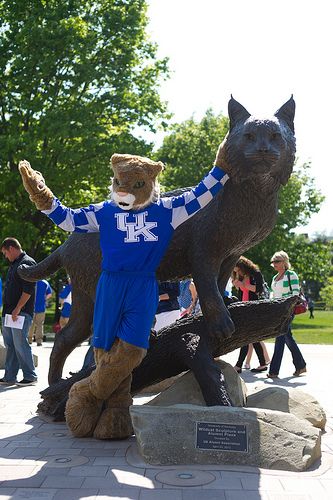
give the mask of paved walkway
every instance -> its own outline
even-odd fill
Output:
[[[321,403],[327,413],[328,425],[322,437],[322,460],[308,472],[295,473],[246,467],[221,466],[153,467],[142,462],[136,448],[135,438],[123,441],[105,441],[72,438],[65,424],[49,422],[37,415],[35,411],[40,397],[38,392],[47,386],[48,359],[52,344],[44,343],[43,347],[33,347],[33,352],[39,356],[38,376],[38,386],[22,387],[0,387],[0,499],[46,499],[61,500],[88,499],[193,500],[283,500],[287,499],[310,500],[333,500],[333,415],[332,370],[333,346],[303,345],[301,349],[307,362],[308,374],[300,378],[291,377],[293,368],[289,351],[285,353],[281,373],[282,379],[273,383],[286,386],[298,387],[315,396]],[[87,346],[77,348],[66,361],[64,375],[80,368]],[[242,375],[247,384],[273,384],[262,374],[254,375],[245,370]],[[234,365],[237,358],[236,352],[222,358]],[[145,402],[147,398],[142,397],[135,400],[136,405]],[[268,344],[268,350],[272,352],[272,344]],[[254,354],[253,363],[257,362]],[[0,370],[0,378],[4,372]]]

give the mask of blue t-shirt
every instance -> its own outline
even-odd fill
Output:
[[[54,198],[51,209],[43,211],[51,220],[64,230],[71,232],[100,232],[100,243],[102,254],[102,270],[114,272],[125,271],[136,271],[155,272],[166,250],[173,233],[176,228],[209,203],[217,193],[221,190],[228,179],[228,175],[220,168],[214,167],[195,188],[177,197],[162,198],[143,209],[126,211],[119,208],[114,202],[109,200],[98,204],[93,204],[85,208],[73,209],[63,206],[58,199]]]
[[[179,309],[178,296],[180,291],[179,282],[160,282],[158,289],[159,295],[168,294],[169,298],[166,300],[160,300],[157,309],[156,314],[167,312]]]
[[[40,313],[45,312],[46,306],[46,295],[52,294],[52,290],[47,280],[41,280],[37,282],[36,293],[35,305],[34,312],[36,313]]]

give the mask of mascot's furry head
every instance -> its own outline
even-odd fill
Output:
[[[122,210],[142,209],[159,198],[160,189],[159,184],[156,176],[163,170],[164,166],[162,162],[154,162],[148,158],[126,154],[113,154],[111,158],[111,164],[114,174],[110,190],[112,199]]]

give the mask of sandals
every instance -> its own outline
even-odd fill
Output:
[[[256,368],[251,369],[251,372],[256,373],[258,373],[263,372],[267,370],[267,365],[263,366]]]

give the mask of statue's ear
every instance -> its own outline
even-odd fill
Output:
[[[230,123],[230,132],[236,124],[236,123],[240,122],[244,122],[251,116],[245,108],[238,102],[234,99],[232,95],[231,94],[231,99],[229,100],[228,107],[228,111]]]
[[[295,106],[295,102],[292,95],[290,99],[277,110],[274,116],[275,116],[279,119],[284,121],[288,126],[294,134],[294,126]]]

